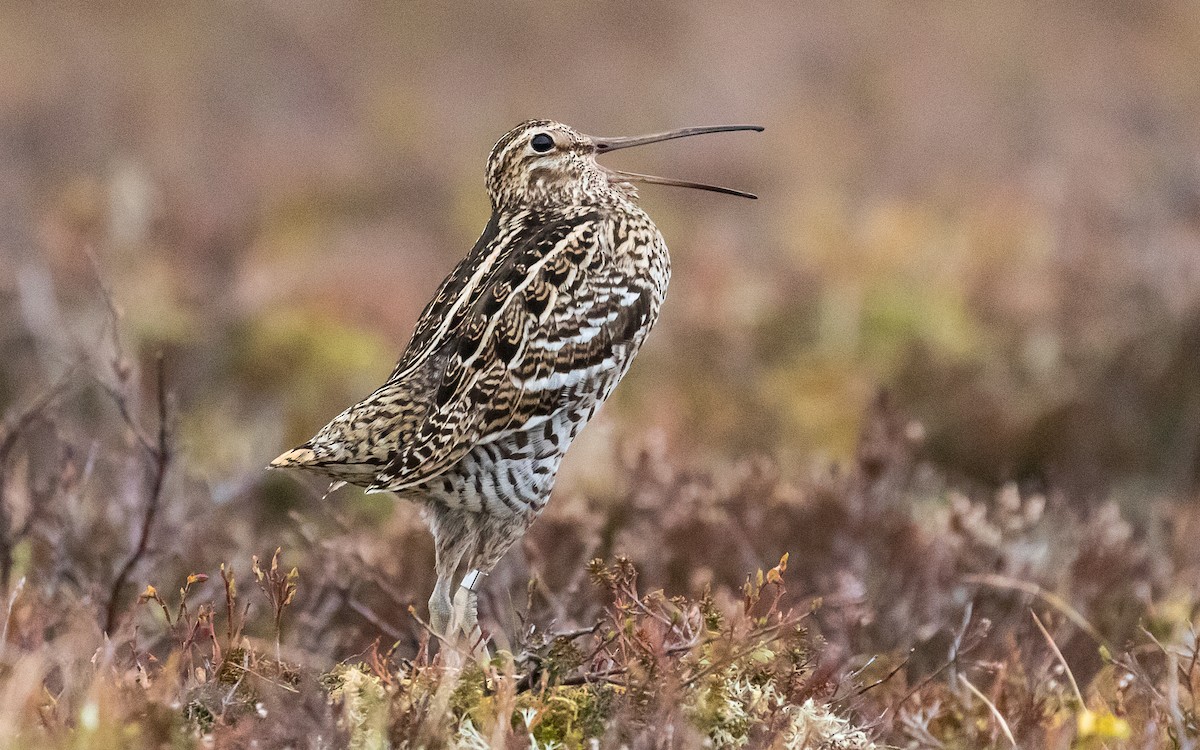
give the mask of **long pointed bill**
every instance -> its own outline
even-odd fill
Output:
[[[752,193],[731,188],[696,182],[662,177],[605,168],[609,173],[618,177],[623,180],[697,189],[752,199],[757,199],[757,195]]]
[[[744,131],[762,132],[764,127],[756,125],[728,125],[726,126],[707,126],[683,128],[650,135],[626,137],[592,138],[597,154],[674,139],[719,132]],[[753,199],[758,197],[748,192],[714,185],[609,169],[610,174],[623,180],[692,188]]]
[[[591,137],[597,152],[601,154],[616,150],[674,139],[712,133],[738,131],[749,131],[760,132],[764,130],[763,126],[753,125],[729,125],[725,126],[707,126],[683,128],[650,135],[622,137]]]

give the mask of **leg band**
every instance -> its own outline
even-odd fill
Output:
[[[464,577],[460,585],[464,589],[471,592],[477,592],[483,578],[488,575],[476,569],[468,572]]]

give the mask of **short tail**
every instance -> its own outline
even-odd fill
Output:
[[[280,455],[270,462],[267,469],[282,468],[307,468],[312,466],[316,461],[317,457],[315,452],[310,447],[299,447],[288,451]]]

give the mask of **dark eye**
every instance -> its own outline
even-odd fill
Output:
[[[554,141],[552,137],[545,133],[538,133],[531,139],[530,144],[534,151],[540,153],[545,153],[552,149],[554,145]]]

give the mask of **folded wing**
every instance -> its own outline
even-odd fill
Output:
[[[376,477],[373,489],[401,490],[423,483],[451,468],[476,446],[517,430],[530,429],[565,408],[573,408],[588,399],[603,398],[623,373],[651,318],[653,297],[649,288],[639,285],[640,275],[624,268],[615,248],[619,232],[610,217],[592,209],[556,217],[529,216],[529,230],[495,238],[508,249],[492,253],[490,263],[477,265],[478,282],[461,286],[457,296],[442,303],[449,316],[440,323],[443,336],[415,337],[409,348],[424,346],[426,352],[397,367],[401,380],[420,370],[424,360],[438,361],[440,371],[419,424],[401,440],[393,459]]]

